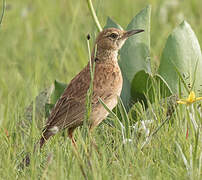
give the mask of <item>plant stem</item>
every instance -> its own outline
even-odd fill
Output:
[[[3,0],[2,3],[3,7],[2,12],[0,19],[0,26],[1,26],[3,19],[4,16],[6,3],[5,0]]]
[[[91,0],[87,0],[88,7],[90,11],[94,21],[100,33],[102,30],[102,28],[100,24],[94,9],[93,6],[92,1]]]

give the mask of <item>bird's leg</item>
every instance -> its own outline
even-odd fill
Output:
[[[100,153],[97,145],[93,137],[91,140],[91,143],[95,149],[98,154],[101,155],[101,153]]]
[[[68,136],[71,140],[74,148],[73,147],[73,152],[77,158],[78,158],[80,162],[82,162],[82,159],[79,153],[76,142],[73,136],[73,132],[75,128],[69,128],[68,131]],[[87,179],[86,172],[84,170],[83,164],[82,163],[79,163],[79,166],[84,177],[84,179]]]
[[[69,130],[68,128],[68,136],[71,140],[73,145],[77,150],[77,145],[75,140],[73,136],[73,134],[74,128],[70,128]]]
[[[101,155],[101,154],[98,149],[98,147],[95,140],[92,135],[93,131],[92,132],[93,128],[92,125],[89,130],[90,140],[91,138],[91,143],[95,149],[98,154]]]

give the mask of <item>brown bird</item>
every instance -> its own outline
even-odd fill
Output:
[[[96,39],[92,54],[91,61],[93,63],[95,63],[95,69],[93,82],[92,105],[92,110],[90,116],[90,130],[97,126],[108,114],[104,107],[99,103],[98,98],[101,98],[108,107],[112,110],[116,106],[117,102],[117,96],[120,96],[123,81],[121,71],[119,67],[117,59],[118,51],[122,46],[127,39],[129,37],[137,33],[143,32],[145,30],[135,30],[127,31],[121,30],[114,28],[108,28],[99,33]],[[73,78],[56,104],[52,110],[42,134],[40,141],[40,149],[48,139],[59,131],[63,129],[67,129],[69,138],[71,138],[72,142],[75,143],[73,136],[73,132],[75,128],[82,125],[84,118],[86,110],[86,96],[91,80],[90,71],[90,67],[89,62],[86,67],[79,73]],[[96,48],[96,55],[95,52],[95,46]]]

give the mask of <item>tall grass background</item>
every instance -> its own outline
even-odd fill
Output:
[[[97,30],[87,6],[86,1],[60,0],[25,0],[7,1],[3,21],[0,27],[0,145],[0,179],[79,179],[83,178],[90,179],[202,179],[202,155],[201,150],[202,146],[200,133],[201,127],[201,116],[200,102],[189,107],[178,106],[170,121],[163,126],[141,150],[141,148],[146,139],[165,119],[165,113],[159,113],[160,104],[157,99],[155,103],[156,109],[154,113],[155,117],[149,116],[139,103],[134,111],[138,111],[137,116],[128,116],[123,112],[124,118],[129,120],[129,124],[123,123],[112,115],[108,118],[114,122],[114,127],[104,122],[93,132],[91,141],[96,142],[96,147],[90,142],[86,142],[79,127],[75,134],[79,151],[76,152],[66,134],[59,133],[46,144],[41,152],[31,156],[31,166],[22,170],[17,166],[27,152],[32,152],[35,143],[39,138],[41,131],[37,127],[35,117],[29,130],[24,129],[24,134],[18,123],[22,121],[25,109],[40,91],[52,84],[55,79],[68,83],[88,62],[88,52],[86,40],[86,36],[89,32],[92,38],[90,42],[92,46]],[[121,1],[113,0],[107,1],[95,0],[93,3],[98,17],[103,27],[108,15],[124,28],[136,14],[148,4],[152,4],[151,31],[151,59],[154,69],[159,63],[159,58],[169,33],[180,23],[185,19],[190,23],[198,38],[200,44],[202,44],[202,12],[202,2],[195,0],[190,1],[170,0],[127,0]],[[124,136],[126,129],[130,130],[128,137]],[[154,107],[149,105],[148,109],[152,111]],[[189,127],[189,133],[187,136],[187,127]],[[118,107],[123,108],[121,103]]]

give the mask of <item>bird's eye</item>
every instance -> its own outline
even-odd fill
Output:
[[[112,35],[111,33],[109,37],[113,38],[111,39],[116,39],[118,36],[118,34],[114,33],[112,33]]]

